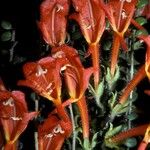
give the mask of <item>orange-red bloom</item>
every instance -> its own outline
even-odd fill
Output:
[[[31,88],[39,94],[44,97],[54,102],[55,105],[57,105],[61,104],[61,89],[62,85],[60,73],[61,69],[65,64],[66,63],[65,61],[67,60],[59,58],[57,59],[50,57],[46,57],[36,62],[31,62],[24,65],[23,70],[26,80],[22,80],[18,82],[18,86],[19,85],[27,86]]]
[[[40,20],[38,24],[44,39],[50,46],[57,46],[63,44],[65,44],[64,43],[66,36],[66,26],[67,22],[66,17],[68,15],[69,7],[69,0],[44,0],[41,5],[40,8]]]
[[[58,118],[57,114],[50,114],[48,118],[48,119],[45,120],[43,124],[39,126],[38,130],[39,140],[39,150],[60,150],[65,139],[69,137],[71,135],[72,129],[72,125],[70,119],[62,106],[60,105],[58,109],[57,109],[59,116]]]
[[[23,93],[19,91],[11,91],[13,92],[5,91],[0,91],[0,124],[2,125],[6,142],[5,147],[4,145],[5,150],[15,150],[16,148],[15,144],[16,144],[18,138],[26,128],[28,124],[29,120],[33,119],[36,115],[37,117],[38,112],[33,112],[29,113],[27,107],[25,100],[25,98]]]
[[[150,81],[150,36],[139,36],[140,39],[144,40],[144,41],[147,45],[147,47],[145,59],[145,69],[147,76],[149,79]]]
[[[150,142],[150,125],[149,125],[146,130],[144,137],[138,148],[138,150],[146,150],[146,148]]]
[[[79,24],[82,32],[85,38],[88,43],[88,44],[95,43],[97,44],[99,41],[102,35],[105,28],[105,14],[103,10],[101,9],[99,0],[80,0],[82,1],[76,0],[72,0],[73,4],[74,7],[77,13],[75,13],[69,18],[72,18],[76,20]]]
[[[100,8],[100,4],[99,0],[72,0],[74,8],[75,8],[76,12],[69,17],[76,20],[80,26],[80,28],[84,37],[89,45],[88,54],[90,54],[91,52],[92,57],[92,61],[94,69],[94,85],[96,90],[97,88],[99,83],[100,73],[100,58],[99,42],[104,31],[105,27],[105,14],[101,7]]]
[[[131,22],[132,18],[134,14],[135,8],[135,6],[137,2],[137,0],[108,0],[110,1],[106,4],[103,3],[102,0],[99,1],[101,1],[101,5],[102,7],[105,11],[110,24],[112,28],[115,33],[114,35],[114,39],[112,49],[111,60],[111,64],[110,69],[111,67],[111,73],[113,77],[114,75],[119,51],[120,46],[121,44],[122,48],[126,50],[127,48],[127,46],[124,40],[124,35],[128,28]]]
[[[53,48],[52,50],[52,54],[54,58],[60,57],[66,59],[68,62],[61,68],[61,72],[64,72],[64,76],[68,90],[69,94],[73,101],[78,101],[84,95],[85,91],[87,88],[89,83],[89,79],[92,73],[93,73],[93,67],[85,69],[82,64],[80,60],[79,56],[76,50],[66,45],[61,45],[63,46]]]
[[[88,116],[88,112],[86,103],[84,95],[89,83],[89,79],[91,75],[93,72],[93,68],[89,68],[85,69],[82,65],[79,57],[76,50],[72,48],[65,45],[62,45],[64,46],[54,48],[52,49],[53,57],[63,57],[68,60],[68,62],[62,69],[63,72],[64,70],[64,76],[66,84],[67,85],[69,94],[72,102],[77,102],[81,115],[83,130],[83,134],[84,138],[88,138],[89,136],[89,127]]]

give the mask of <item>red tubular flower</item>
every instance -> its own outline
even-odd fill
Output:
[[[68,89],[70,97],[72,98],[74,102],[78,101],[84,94],[86,89],[87,89],[89,82],[90,77],[93,72],[93,68],[92,67],[85,69],[82,64],[80,60],[79,56],[76,50],[75,49],[70,47],[66,45],[63,45],[59,47],[54,47],[52,50],[52,56],[56,58],[59,57],[63,58],[68,62],[61,68],[61,72],[64,71],[64,76]]]
[[[144,137],[138,148],[138,150],[146,150],[146,148],[150,142],[150,125],[149,125],[146,130]]]
[[[147,45],[147,47],[145,59],[145,69],[147,76],[149,79],[150,81],[150,35],[148,36],[139,36],[140,39],[144,41]]]
[[[61,88],[62,86],[60,74],[61,67],[66,63],[65,61],[67,60],[59,58],[57,60],[51,57],[45,57],[38,61],[25,64],[23,68],[24,73],[26,80],[22,80],[18,82],[18,86],[19,85],[27,86],[31,88],[36,92],[49,100],[53,101],[55,105],[57,105],[61,104]]]
[[[33,119],[36,115],[37,117],[38,112],[33,112],[29,113],[27,107],[25,100],[24,94],[22,92],[18,91],[11,91],[13,92],[5,91],[0,91],[0,124],[2,125],[6,142],[6,144],[4,147],[5,150],[16,150],[16,146],[17,140],[22,133],[26,128],[28,124],[29,120]]]
[[[99,42],[105,28],[105,14],[103,10],[101,9],[99,0],[72,0],[73,4],[74,7],[77,13],[75,13],[69,17],[73,19],[74,19],[79,23],[82,33],[84,36],[86,40],[89,45],[89,50],[88,52],[92,54],[92,56],[93,66],[95,70],[94,75],[94,80],[95,88],[97,88],[99,81],[100,76],[99,73],[100,73],[99,60],[100,55],[99,46]]]
[[[127,138],[131,138],[132,137],[144,135],[145,132],[148,126],[148,124],[143,124],[145,125],[141,125],[130,129],[126,131],[121,132],[118,134],[114,136],[109,138],[109,140],[108,138],[109,142],[114,143],[119,143],[127,139]]]
[[[144,93],[150,96],[150,90],[144,90]]]
[[[57,46],[63,44],[65,44],[64,43],[66,36],[66,22],[67,24],[66,16],[68,15],[69,7],[69,0],[44,0],[41,5],[40,8],[40,20],[38,24],[44,39],[50,46]]]
[[[83,134],[84,138],[88,138],[89,136],[89,129],[88,114],[87,107],[84,95],[85,91],[87,88],[89,83],[89,79],[91,75],[93,72],[93,68],[91,68],[85,69],[82,65],[80,61],[80,59],[75,49],[72,48],[65,45],[63,45],[63,46],[55,48],[52,49],[53,56],[62,57],[66,58],[68,60],[68,64],[65,65],[62,69],[63,72],[64,70],[64,76],[68,90],[70,96],[72,100],[72,102],[77,102],[81,115],[83,130]],[[62,55],[57,55],[60,54]]]
[[[122,94],[119,99],[119,103],[121,104],[125,104],[125,103],[128,99],[129,96],[131,92],[138,84],[139,82],[140,84],[140,80],[141,81],[146,77],[145,66],[146,65],[141,66],[140,68],[135,74],[132,79],[127,85],[124,89]]]
[[[142,14],[144,17],[145,15],[147,19],[150,19],[150,0],[148,0],[148,4],[144,7]]]
[[[57,110],[59,114],[59,118],[57,115],[58,114],[50,114],[48,118],[48,119],[45,120],[43,124],[39,126],[38,130],[39,140],[39,150],[60,150],[65,139],[69,137],[71,135],[72,129],[72,125],[70,119],[61,104]],[[61,118],[60,116],[61,114]]]
[[[102,0],[99,1],[101,1],[101,5],[105,12],[114,32],[115,32],[114,37],[113,45],[112,49],[111,60],[111,64],[110,69],[111,67],[111,72],[112,76],[114,75],[117,62],[118,55],[119,51],[120,43],[123,49],[127,49],[127,46],[123,38],[124,38],[124,35],[128,28],[132,20],[133,14],[134,16],[135,6],[138,0],[111,0],[106,4],[103,3]]]

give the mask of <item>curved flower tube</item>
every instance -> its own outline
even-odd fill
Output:
[[[144,36],[139,36],[139,39],[143,40],[146,44],[147,46],[146,54],[145,59],[145,69],[147,76],[149,79],[150,81],[150,35],[148,36],[146,36],[142,35]]]
[[[1,90],[3,91],[0,91],[0,124],[2,125],[6,142],[6,143],[4,146],[4,150],[16,150],[17,148],[17,141],[19,137],[26,128],[28,124],[29,120],[31,120],[38,115],[38,112],[30,112],[29,114],[25,100],[24,93],[23,93],[19,91],[14,91],[10,92]]]
[[[140,80],[141,81],[146,77],[145,66],[144,64],[143,66],[141,66],[137,72],[135,74],[132,79],[127,85],[124,89],[123,93],[122,94],[119,99],[119,103],[121,104],[125,104],[125,103],[128,99],[129,96],[131,92],[138,84],[139,82],[140,84]]]
[[[130,129],[126,131],[120,132],[119,134],[115,135],[114,136],[107,139],[105,140],[107,140],[111,143],[119,143],[127,139],[127,138],[131,138],[132,137],[144,135],[145,132],[148,126],[148,124],[143,124],[145,125],[141,125]]]
[[[67,22],[66,17],[68,15],[69,7],[69,0],[44,0],[40,6],[40,20],[38,23],[38,25],[40,29],[44,39],[50,46],[56,46],[64,44],[66,36],[66,26]]]
[[[110,64],[111,72],[111,73],[113,77],[115,72],[117,61],[120,46],[121,44],[122,48],[126,50],[127,48],[127,46],[124,40],[124,35],[128,28],[132,20],[133,14],[134,16],[135,7],[137,0],[117,0],[108,0],[110,1],[106,4],[101,0],[100,0],[102,8],[103,8],[106,13],[107,17],[112,28],[115,33],[114,34],[114,39],[112,48],[111,61],[111,66]]]
[[[87,42],[89,46],[88,54],[90,54],[91,52],[94,71],[94,80],[95,88],[97,89],[99,83],[100,73],[100,64],[99,66],[100,60],[99,56],[100,58],[99,42],[104,31],[105,27],[105,14],[103,10],[101,9],[99,0],[80,0],[82,1],[76,0],[72,0],[74,8],[75,8],[76,12],[70,16],[71,19],[75,19],[78,23],[79,24],[83,35]]]
[[[59,117],[55,114],[51,113],[48,117],[49,118],[45,120],[43,124],[39,126],[38,131],[39,139],[38,137],[39,143],[39,150],[60,150],[63,144],[64,140],[70,136],[72,132],[72,125],[69,117],[64,109],[64,107],[60,105],[57,110],[59,115]],[[61,117],[60,115],[61,113]]]

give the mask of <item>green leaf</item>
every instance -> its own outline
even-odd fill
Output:
[[[135,19],[137,23],[140,23],[138,24],[143,25],[147,23],[147,19],[143,17],[139,17]]]
[[[104,78],[99,84],[97,90],[96,89],[96,94],[95,98],[96,96],[96,101],[99,107],[100,103],[100,99],[104,91]]]
[[[7,41],[11,40],[12,36],[11,32],[9,31],[5,31],[7,32],[2,33],[1,38],[2,41]]]
[[[96,132],[93,136],[91,146],[92,150],[97,144],[97,139],[99,132]]]
[[[130,138],[128,139],[124,142],[124,146],[125,144],[128,148],[132,148],[136,146],[137,144],[137,140],[134,138]]]
[[[110,50],[111,49],[111,45],[112,45],[111,41],[106,41],[105,43],[104,41],[103,49],[106,50]]]
[[[116,83],[120,76],[120,70],[118,66],[116,66],[116,69],[114,77],[112,77],[110,70],[110,68],[107,68],[106,79],[106,80],[108,84],[109,89],[112,90],[114,89],[112,88],[114,88]]]
[[[83,144],[83,146],[84,150],[90,150],[90,144],[89,139],[86,139],[85,137]]]
[[[138,0],[137,7],[140,8],[141,8],[148,4],[148,0]]]
[[[113,124],[111,122],[110,125],[109,129],[106,133],[105,135],[105,139],[109,138],[117,134],[121,131],[123,126],[122,125],[116,126],[118,127],[113,127]]]
[[[117,100],[117,92],[113,93],[112,92],[112,96],[108,102],[109,106],[111,110],[113,109]]]
[[[142,46],[143,44],[139,41],[135,42],[133,45],[133,49],[135,50],[139,50]]]
[[[145,30],[138,30],[138,32],[137,30],[135,34],[138,38],[138,36],[143,35],[148,35],[148,32]]]
[[[6,21],[2,21],[1,23],[1,27],[6,30],[8,30],[12,29],[12,26],[10,22]]]
[[[127,115],[128,120],[132,121],[133,120],[134,120],[139,116],[135,113],[130,113],[132,114]]]

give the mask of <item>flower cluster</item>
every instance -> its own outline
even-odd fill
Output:
[[[50,54],[35,61],[27,62],[23,67],[24,79],[18,81],[18,86],[25,86],[31,88],[34,92],[47,100],[51,101],[54,106],[54,110],[49,112],[49,116],[37,125],[37,144],[39,150],[60,150],[66,140],[72,136],[72,150],[76,150],[77,120],[73,115],[72,106],[79,111],[78,115],[80,116],[81,126],[81,133],[78,138],[82,148],[87,150],[94,149],[98,143],[110,148],[117,148],[118,144],[128,138],[135,136],[145,136],[139,146],[138,150],[145,150],[150,140],[149,132],[150,126],[147,124],[131,129],[131,121],[128,122],[128,130],[124,131],[119,127],[113,128],[113,122],[116,117],[120,117],[123,113],[127,115],[131,113],[134,96],[133,91],[140,82],[145,78],[150,79],[150,35],[134,35],[132,30],[145,30],[144,27],[135,20],[135,15],[137,10],[138,0],[109,0],[106,2],[102,0],[43,0],[40,6],[40,18],[38,22],[38,27],[45,42],[50,48]],[[29,112],[27,106],[24,93],[20,91],[11,91],[6,90],[4,85],[1,80],[0,85],[0,148],[2,147],[6,150],[16,150],[18,146],[18,138],[26,128],[30,119],[37,118],[39,111]],[[67,30],[68,20],[74,20],[78,23],[81,33],[87,44],[87,51],[85,55],[85,60],[88,56],[91,61],[86,68],[83,64],[78,51],[73,46],[66,43]],[[121,57],[121,49],[125,50],[124,53],[131,53],[132,59],[130,60],[131,64],[126,64],[131,66],[130,73],[130,79],[128,75],[123,78],[128,78],[126,85],[120,93],[115,89],[117,81],[119,81],[121,66],[119,62],[119,57]],[[134,69],[133,56],[134,46],[130,43],[132,35],[137,43],[141,46],[144,41],[146,44],[145,62],[140,66],[135,73]],[[101,54],[103,53],[103,39],[108,33],[112,38],[112,42],[109,48],[111,52],[110,58],[106,63]],[[105,119],[98,126],[97,133],[92,129],[94,122],[90,123],[90,112],[94,112],[100,119]],[[139,16],[145,16],[149,18],[149,3],[139,11]],[[87,100],[90,102],[90,97],[97,105],[94,110],[88,109]],[[95,142],[95,138],[99,135],[105,141]],[[149,88],[144,92],[150,96]],[[89,94],[85,93],[89,87]],[[120,96],[117,98],[116,90]],[[70,107],[70,114],[67,112]],[[84,142],[80,141],[81,136]],[[90,136],[94,134],[92,139]]]

